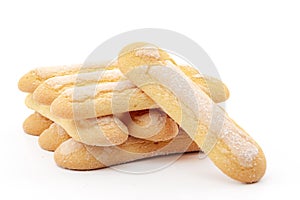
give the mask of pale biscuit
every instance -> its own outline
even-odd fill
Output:
[[[220,169],[231,178],[247,183],[257,182],[264,175],[266,167],[266,161],[262,150],[258,144],[241,128],[217,105],[179,69],[175,62],[170,62],[167,58],[166,52],[152,45],[146,44],[135,44],[123,49],[120,54],[118,60],[118,66],[124,75],[148,95],[173,119],[186,131],[216,165]],[[208,132],[203,130],[209,130]]]

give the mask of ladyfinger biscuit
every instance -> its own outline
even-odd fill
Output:
[[[54,77],[47,80],[39,85],[33,94],[34,100],[41,104],[50,105],[62,92],[68,88],[74,87],[83,86],[94,84],[99,84],[105,82],[116,82],[120,80],[124,80],[125,78],[121,72],[117,69],[113,69],[111,70],[101,70],[93,72],[84,73],[67,75]],[[229,96],[229,92],[227,88],[220,80],[207,76],[203,76],[198,73],[198,71],[191,67],[187,66],[180,66],[181,70],[190,77],[196,83],[217,103],[227,100]]]
[[[51,108],[51,112],[59,117],[69,119],[73,118],[78,119],[90,118],[107,115],[114,113],[121,113],[130,111],[140,110],[159,107],[148,96],[129,81],[127,80],[121,80],[123,81],[95,84],[84,86],[79,86],[74,88],[70,88],[64,91],[61,95],[57,96],[60,92],[56,90],[51,92],[48,88],[56,89],[52,86],[46,86],[47,81],[43,84],[36,91],[34,97],[39,102],[46,98],[46,93],[41,92],[43,91],[49,93],[51,97],[51,101],[43,101],[43,103],[47,103],[52,102],[53,98],[57,97],[52,103]],[[217,79],[210,77],[204,77],[202,76],[189,66],[180,66],[181,70],[186,74],[217,103],[224,101],[229,98],[229,91],[223,83]],[[113,107],[112,105],[118,105]]]
[[[98,146],[108,146],[120,144],[126,140],[128,136],[123,133],[130,134],[127,129],[127,128],[119,118],[122,118],[123,121],[127,120],[130,125],[132,133],[135,137],[147,139],[155,142],[168,140],[174,137],[178,134],[178,128],[176,122],[169,117],[156,110],[152,110],[148,116],[149,111],[139,111],[142,113],[133,113],[134,118],[128,117],[133,120],[129,121],[127,116],[125,120],[124,114],[117,116],[110,115],[97,118],[78,120],[77,121],[59,118],[53,115],[49,111],[50,107],[46,105],[37,104],[33,99],[31,94],[26,99],[26,105],[30,108],[39,112],[43,115],[51,119],[64,128],[69,135],[76,140],[86,144]],[[135,124],[139,124],[140,126],[137,125],[133,128],[131,127]],[[154,121],[158,124],[153,125]]]
[[[154,142],[163,141],[169,140],[173,138],[179,133],[178,126],[174,121],[161,111],[155,109],[149,112],[149,110],[138,111],[130,113],[130,119],[123,117],[123,120],[127,120],[127,123],[124,123],[127,125],[130,135],[139,138],[143,138]],[[63,142],[70,138],[70,137],[64,129],[55,123],[53,123],[49,128],[43,131],[39,138],[39,143],[40,147],[44,149],[49,151],[53,151]]]
[[[113,69],[109,70],[100,70],[93,72],[91,72],[76,74],[67,75],[54,77],[47,80],[41,84],[37,88],[34,92],[33,95],[34,100],[41,104],[50,105],[64,90],[68,88],[88,85],[94,84],[98,84],[104,82],[116,82],[120,80],[125,78],[121,72],[117,69]]]
[[[43,82],[48,79],[57,76],[68,75],[72,74],[90,72],[100,70],[116,68],[114,64],[108,66],[105,64],[100,64],[98,65],[72,65],[68,66],[46,67],[42,67],[32,70],[23,76],[19,81],[18,86],[20,90],[24,92],[33,93],[36,88]]]
[[[53,122],[45,117],[36,112],[35,112],[28,117],[27,117],[23,123],[23,128],[24,132],[31,135],[38,136],[46,129],[49,128],[49,127]]]
[[[266,165],[265,157],[261,148],[250,136],[229,117],[223,109],[217,105],[178,68],[175,63],[164,59],[166,52],[152,45],[139,44],[135,44],[122,50],[118,59],[118,65],[123,74],[150,97],[173,119],[180,125],[215,164],[221,170],[230,177],[236,180],[247,183],[253,183],[259,181],[265,173]],[[210,131],[202,131],[206,129]]]
[[[85,145],[74,140],[70,139],[63,143],[56,149],[54,154],[54,158],[58,166],[69,169],[76,170],[87,170],[98,169],[130,162],[137,160],[159,156],[188,152],[194,152],[199,151],[198,146],[192,141],[188,135],[182,131],[173,139],[168,141],[158,142],[154,142],[135,138],[130,136],[126,142],[122,144],[117,146],[103,147],[98,147]]]
[[[79,141],[83,143],[91,145],[108,146],[121,144],[127,140],[128,136],[128,132],[127,128],[118,118],[111,115],[109,116],[105,116],[97,118],[85,119],[78,121],[62,119],[55,116],[50,113],[50,107],[46,105],[42,105],[35,102],[32,97],[32,94],[29,94],[26,99],[25,103],[29,108],[34,110],[38,112],[42,115],[53,121],[62,127],[74,140]]]
[[[56,116],[61,118],[68,119],[74,119],[78,120],[103,116],[131,111],[148,109],[152,108],[156,108],[158,106],[147,95],[135,86],[128,80],[116,82],[109,82],[81,87],[70,88],[64,91],[59,97],[55,99],[51,105],[51,113]]]
[[[130,113],[130,120],[126,119],[128,128],[130,128],[129,134],[136,137],[145,139],[150,140],[155,142],[169,140],[175,137],[178,133],[178,127],[175,121],[166,115],[161,111],[154,109],[149,112],[148,110],[142,111],[137,111],[133,113]],[[33,101],[31,95],[30,95],[26,101],[26,104],[32,109],[37,110],[42,113],[46,116],[52,118],[56,123],[61,123],[63,127],[69,127],[68,132],[73,138],[74,134],[74,130],[77,131],[78,136],[80,131],[80,138],[78,141],[88,144],[86,138],[91,138],[90,141],[94,140],[89,135],[88,137],[89,131],[93,130],[94,132],[99,131],[96,133],[101,134],[100,130],[94,129],[90,128],[95,126],[89,122],[94,123],[101,120],[93,119],[88,119],[77,121],[75,125],[79,126],[75,128],[73,120],[68,120],[58,119],[61,121],[57,122],[57,118],[53,118],[47,109],[50,109],[45,105],[39,105]],[[115,122],[111,121],[106,121],[105,126],[101,127],[103,128],[108,127],[112,128],[105,131],[106,135],[102,137],[109,137],[110,140],[117,141],[120,139],[118,138],[112,139],[119,136],[118,128],[116,136],[115,135]],[[97,142],[96,138],[92,145],[101,146],[108,146],[102,143],[102,140],[98,141]],[[114,116],[106,116],[101,118],[102,120],[108,118],[113,120]],[[55,129],[50,129],[46,131],[46,136],[47,136]],[[87,134],[82,135],[81,131]],[[123,117],[124,122],[126,117]],[[113,124],[110,127],[109,123]],[[121,138],[122,140],[125,138]]]
[[[55,151],[58,147],[60,144],[69,139],[70,139],[70,137],[63,128],[58,125],[55,123],[53,123],[48,129],[44,130],[40,136],[39,137],[38,142],[41,148],[48,151]]]

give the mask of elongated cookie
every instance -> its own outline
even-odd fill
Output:
[[[194,152],[199,151],[199,147],[192,141],[188,135],[181,131],[175,138],[169,141],[159,142],[154,142],[135,138],[130,136],[127,141],[123,144],[117,146],[105,147],[97,147],[85,145],[74,140],[70,139],[60,145],[55,151],[54,155],[55,161],[58,166],[69,169],[76,170],[85,170],[98,169],[142,159],[171,154],[189,152]]]
[[[50,105],[65,89],[69,88],[94,84],[99,84],[105,82],[116,82],[122,79],[126,79],[121,72],[117,69],[113,69],[109,70],[99,70],[97,71],[84,73],[58,76],[48,79],[44,82],[39,85],[33,94],[34,100],[41,104]]]
[[[118,65],[123,74],[150,97],[173,119],[179,124],[208,156],[215,164],[219,168],[228,176],[241,182],[250,183],[256,182],[261,179],[265,172],[266,166],[266,161],[262,150],[258,144],[240,127],[226,114],[226,112],[217,105],[179,69],[174,62],[171,62],[163,58],[168,57],[164,51],[152,45],[148,44],[136,43],[125,48],[121,51],[118,60]],[[202,129],[210,130],[208,132]]]
[[[78,120],[82,119],[98,117],[103,116],[131,111],[148,109],[152,108],[156,108],[157,106],[145,93],[138,89],[128,80],[117,82],[108,82],[100,84],[97,84],[80,87],[70,88],[64,91],[59,97],[55,99],[51,105],[51,113],[56,116],[61,118],[68,119],[74,119]]]
[[[62,90],[59,89],[54,86],[53,82],[59,82],[56,80],[50,79],[40,86],[34,94],[34,97],[38,102],[49,103],[53,100],[51,107],[51,112],[58,117],[70,119],[72,118],[79,119],[89,118],[108,115],[114,113],[121,113],[129,111],[140,110],[159,107],[144,92],[139,89],[128,80],[124,80],[116,82],[106,82],[98,84],[92,84],[84,86],[78,86],[74,88],[70,88],[61,93]],[[210,77],[201,76],[196,70],[188,66],[181,66],[180,69],[196,83],[198,87],[204,91],[217,103],[224,101],[229,98],[229,92],[227,88],[220,80]],[[74,77],[67,85],[74,86],[76,77]],[[50,94],[50,99],[48,99],[46,94]],[[104,72],[103,78],[107,79]],[[105,73],[109,75],[109,71]]]
[[[68,66],[46,67],[42,67],[32,70],[26,74],[19,80],[18,85],[19,89],[24,92],[33,93],[36,88],[43,82],[48,79],[57,76],[68,75],[72,74],[90,72],[101,70],[110,69],[115,68],[115,65],[113,64],[109,66],[107,64],[103,63],[104,64],[92,65],[72,65]]]
[[[46,129],[49,128],[49,127],[53,122],[45,117],[36,112],[35,112],[28,117],[27,117],[23,123],[23,128],[24,132],[31,135],[38,136]]]

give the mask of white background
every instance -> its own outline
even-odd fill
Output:
[[[0,1],[0,45],[1,81],[1,126],[2,130],[0,142],[1,161],[0,168],[0,198],[49,199],[105,199],[109,198],[122,199],[238,199],[299,198],[300,161],[299,156],[299,90],[300,80],[297,72],[300,66],[300,6],[298,1],[213,1],[154,1],[84,1],[84,3],[57,1],[50,1],[46,4],[39,1]],[[37,138],[24,134],[22,130],[22,122],[31,112],[23,104],[24,95],[17,90],[17,80],[25,73],[32,68],[40,66],[81,63],[92,50],[107,39],[117,34],[134,29],[151,27],[170,29],[181,33],[191,38],[204,48],[216,65],[223,80],[231,90],[231,97],[227,104],[227,110],[231,116],[256,139],[263,148],[267,158],[268,166],[266,175],[259,183],[251,185],[241,184],[226,177],[208,160],[199,160],[195,154],[185,156],[168,168],[155,173],[139,175],[125,174],[109,169],[86,172],[76,172],[61,169],[55,165],[51,153],[41,150],[37,143]]]

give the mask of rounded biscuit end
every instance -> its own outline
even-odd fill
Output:
[[[48,151],[54,151],[58,148],[60,144],[69,139],[70,137],[62,128],[57,125],[58,124],[53,123],[49,128],[44,131],[43,132],[39,137],[39,138],[38,142],[41,148]]]
[[[24,132],[31,135],[38,136],[45,130],[53,123],[52,121],[36,112],[32,114],[27,118],[25,120],[23,123],[23,128]]]
[[[95,169],[104,168],[105,166],[101,163],[92,155],[88,152],[84,145],[71,139],[69,139],[63,143],[55,150],[54,155],[54,159],[57,165],[63,168],[74,170],[91,170]]]

